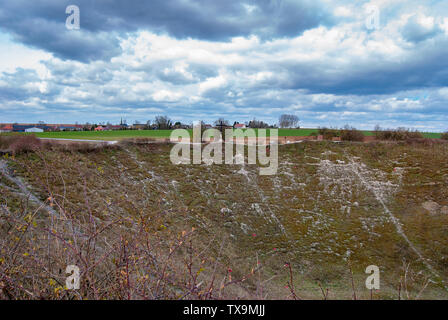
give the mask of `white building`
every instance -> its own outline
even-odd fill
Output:
[[[34,128],[29,128],[25,129],[25,132],[29,132],[38,133],[44,132],[44,130],[36,127],[32,127]]]

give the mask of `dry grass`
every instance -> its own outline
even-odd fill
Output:
[[[30,152],[35,151],[41,147],[41,143],[39,139],[38,139],[33,135],[23,136],[19,135],[5,136],[0,135],[0,151],[2,150],[11,153],[15,155],[17,154]]]
[[[442,133],[441,138],[441,139],[446,140],[448,140],[448,132],[444,132],[446,133]]]
[[[340,136],[342,141],[352,141],[363,142],[364,140],[364,134],[360,131],[353,127],[351,127],[347,125],[342,130],[341,128]]]

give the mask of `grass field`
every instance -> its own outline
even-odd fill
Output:
[[[169,138],[172,130],[119,130],[117,131],[110,131],[96,132],[92,131],[66,132],[52,132],[36,133],[35,135],[40,138],[70,139],[108,140],[119,140],[131,138]],[[278,135],[282,137],[287,136],[308,136],[319,131],[317,129],[304,128],[300,129],[279,129]],[[440,138],[440,133],[421,133],[427,138]],[[375,133],[371,131],[363,131],[364,136],[371,136]],[[189,130],[191,135],[191,130]]]

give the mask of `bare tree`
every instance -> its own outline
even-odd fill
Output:
[[[157,128],[162,130],[165,129],[170,129],[172,126],[172,122],[170,118],[166,116],[156,116],[155,121],[155,125],[156,123]]]
[[[222,124],[223,125],[228,126],[230,125],[228,120],[226,120],[222,117],[220,117],[220,118],[215,121],[214,120],[214,125],[217,126]]]
[[[249,121],[248,127],[251,128],[268,128],[269,126],[269,124],[262,121],[260,120],[256,120],[255,118],[251,121]]]
[[[299,118],[295,115],[289,114],[282,114],[279,119],[279,126],[282,128],[294,128],[298,127],[299,122]]]

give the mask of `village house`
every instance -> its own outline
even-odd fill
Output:
[[[119,130],[123,127],[120,125],[109,125],[105,128],[108,130]]]
[[[0,126],[0,133],[12,132],[13,131],[13,127],[12,124],[3,124],[1,125]]]
[[[83,127],[81,126],[83,125],[78,125],[64,124],[60,124],[62,125],[58,125],[55,127],[61,131],[81,131]]]
[[[246,125],[245,124],[235,123],[233,127],[235,128],[233,129],[242,129],[246,128]]]
[[[142,130],[146,129],[147,125],[145,124],[141,124],[137,123],[132,125],[132,129],[138,130]]]

